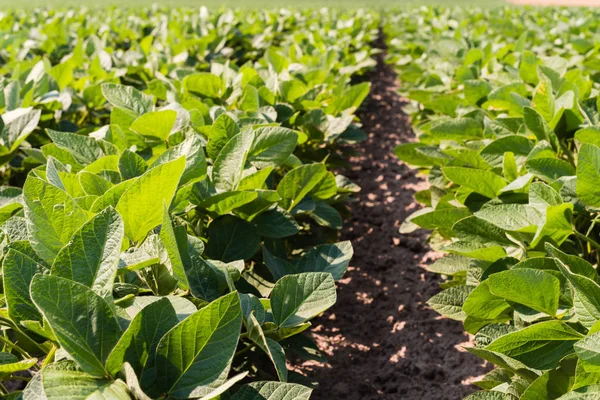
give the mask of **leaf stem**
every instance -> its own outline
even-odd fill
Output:
[[[13,349],[26,358],[32,358],[26,351],[19,346],[17,344],[13,343],[4,337],[0,335],[0,341],[4,344],[9,348]]]
[[[593,247],[597,250],[600,250],[600,244],[594,240],[587,236],[581,233],[574,229],[574,233],[578,238],[582,239],[587,242]]]

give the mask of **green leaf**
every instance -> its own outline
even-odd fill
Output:
[[[462,305],[462,309],[466,316],[476,318],[483,320],[495,320],[505,315],[507,310],[511,308],[509,304],[502,298],[491,293],[488,279],[479,284],[468,296],[464,301]]]
[[[235,191],[240,183],[253,140],[253,133],[244,131],[229,140],[225,146],[221,150],[214,163],[212,174],[212,179],[216,188],[222,191]]]
[[[213,221],[208,228],[208,243],[206,248],[206,252],[210,258],[228,262],[242,259],[245,260],[253,256],[258,249],[260,244],[260,237],[255,227],[251,224],[232,215],[226,215]]]
[[[96,140],[91,137],[68,132],[61,132],[48,129],[46,131],[52,142],[59,147],[68,151],[81,163],[85,165],[90,164],[104,156],[104,153]]]
[[[600,332],[596,332],[590,334],[574,345],[575,352],[576,352],[580,360],[584,361],[586,363],[597,368],[596,372],[600,372]]]
[[[120,215],[112,208],[107,208],[84,224],[74,235],[66,246],[61,249],[52,265],[52,274],[75,281],[89,287],[96,293],[102,297],[106,297],[111,295],[117,271],[124,234],[124,225]]]
[[[189,91],[206,97],[215,98],[219,98],[223,95],[225,88],[225,84],[220,77],[208,72],[199,72],[186,76],[183,81],[184,87]]]
[[[6,304],[8,308],[8,314],[12,321],[18,324],[22,321],[28,320],[42,322],[42,317],[30,298],[29,287],[35,274],[40,273],[49,273],[49,268],[44,261],[40,259],[31,246],[29,242],[24,241],[22,242],[14,242],[8,247],[8,251],[4,257],[3,263],[4,293]]]
[[[159,156],[151,166],[155,167],[185,156],[186,158],[186,163],[184,171],[180,181],[180,187],[191,182],[200,180],[205,178],[207,173],[207,164],[203,146],[199,136],[194,134],[180,144],[170,148]]]
[[[39,362],[37,358],[32,358],[21,360],[17,360],[15,356],[14,362],[4,362],[0,363],[0,374],[10,374],[21,371],[27,371]],[[5,354],[10,354],[9,352]]]
[[[506,231],[518,231],[535,232],[542,216],[538,210],[532,206],[520,204],[500,204],[500,205],[485,207],[475,213],[476,216]]]
[[[130,129],[135,132],[141,135],[155,138],[166,141],[170,134],[175,124],[177,117],[177,112],[173,110],[163,110],[159,111],[148,112],[140,116],[131,124]]]
[[[255,137],[247,160],[255,167],[260,169],[271,166],[275,167],[283,164],[295,149],[298,139],[298,134],[293,130],[281,127],[261,127],[254,131]]]
[[[114,376],[120,371],[124,362],[129,363],[137,375],[143,390],[151,388],[156,378],[156,349],[161,338],[171,329],[180,322],[169,299],[162,298],[157,301],[149,304],[140,311],[133,319],[110,354],[106,362],[106,368],[109,373]]]
[[[170,330],[159,342],[156,353],[157,377],[157,388],[163,393],[168,393],[171,397],[180,398],[201,397],[224,382],[237,346],[242,322],[241,308],[238,293],[234,292],[218,299],[198,311]]]
[[[276,283],[272,291],[270,302],[275,324],[283,328],[286,327],[293,327],[303,323],[331,307],[336,302],[336,295],[335,284],[332,275],[328,273],[309,272],[307,273],[285,276]]]
[[[119,171],[123,180],[123,181],[138,177],[142,175],[146,171],[147,167],[145,160],[137,154],[131,151],[126,149],[122,153],[119,159],[118,164]]]
[[[489,198],[494,198],[500,193],[501,189],[505,187],[507,183],[503,178],[490,171],[459,167],[443,167],[442,171],[445,177],[456,184],[466,188]]]
[[[165,247],[171,263],[171,268],[175,277],[178,281],[180,286],[185,290],[189,289],[189,283],[185,271],[184,260],[187,255],[187,234],[184,227],[179,226],[173,227],[166,202],[163,207],[163,217],[162,226],[160,232],[160,238]]]
[[[309,272],[327,272],[331,273],[335,281],[342,279],[345,272],[353,255],[353,249],[350,241],[345,241],[334,244],[328,244],[316,246],[311,249],[296,262],[296,270],[298,273]]]
[[[299,232],[300,227],[296,221],[291,215],[281,208],[277,207],[277,208],[269,210],[259,215],[252,220],[252,222],[256,227],[260,235],[271,238],[279,239],[294,235]]]
[[[558,278],[544,271],[526,268],[518,268],[489,275],[489,289],[492,294],[511,302],[519,303],[538,311],[543,312],[552,316],[556,315],[560,294],[560,282]]]
[[[101,87],[102,93],[107,100],[115,107],[129,111],[137,115],[141,115],[152,111],[154,107],[154,99],[150,96],[143,93],[131,86],[109,83],[104,83]]]
[[[597,208],[600,207],[600,186],[597,184],[600,179],[600,147],[590,144],[584,143],[581,147],[578,154],[576,192],[579,199],[588,206]]]
[[[185,167],[185,158],[181,158],[160,165],[149,170],[136,180],[123,194],[118,201],[116,209],[123,218],[126,236],[134,242],[138,243],[142,241],[149,231],[159,225],[163,218],[163,203],[170,205]]]
[[[313,389],[294,383],[270,382],[252,382],[241,387],[232,398],[232,400],[309,400],[312,390]]]
[[[576,274],[585,276],[590,279],[595,280],[599,277],[594,267],[588,262],[582,258],[577,256],[567,254],[561,251],[552,245],[553,244],[545,243],[545,248],[548,254],[553,257],[561,261],[564,265],[568,266],[569,270]]]
[[[46,368],[36,374],[23,392],[23,400],[86,400],[90,399],[97,400],[130,400],[131,398],[128,393],[127,386],[120,380],[114,381],[101,377],[93,376],[81,371],[76,371]]]
[[[78,206],[74,199],[62,190],[30,174],[24,186],[25,210],[25,216],[27,220],[27,226],[32,246],[37,253],[45,260],[49,261],[54,259],[62,247],[66,245],[75,232],[87,221],[87,213]]]
[[[576,171],[570,163],[564,160],[555,158],[545,158],[536,158],[528,160],[526,164],[527,171],[542,180],[549,182],[553,182],[562,177],[571,176],[575,175]]]
[[[288,172],[279,183],[277,187],[277,193],[281,196],[280,206],[284,209],[289,212],[307,195],[312,191],[315,186],[327,175],[327,170],[324,164],[307,164],[296,168]]]
[[[591,328],[600,318],[600,286],[594,281],[584,276],[573,273],[569,267],[560,260],[556,259],[556,265],[571,284],[574,290],[573,302],[575,311],[580,323],[587,328]]]
[[[60,277],[37,274],[33,279],[30,292],[32,300],[47,321],[61,346],[78,364],[84,372],[97,376],[105,376],[107,372],[103,366],[109,354],[121,336],[121,330],[111,308],[107,302],[87,287],[75,282]]]
[[[431,298],[427,303],[432,308],[437,312],[449,318],[461,321],[466,318],[466,314],[463,310],[463,304],[475,287],[470,286],[457,286],[455,287],[451,287],[442,291]]]
[[[493,341],[490,345],[486,347],[486,350],[504,354],[521,362],[529,367],[542,370],[554,368],[563,357],[571,352],[574,343],[582,338],[583,336],[563,322],[559,321],[547,321],[535,324],[515,332],[507,334]]]
[[[278,342],[265,336],[264,332],[255,316],[252,312],[246,320],[247,324],[248,337],[262,350],[266,353],[273,363],[280,381],[286,382],[288,378],[288,371],[286,365],[285,351]]]
[[[579,388],[568,393],[558,398],[557,400],[593,400],[597,399],[600,395],[600,385],[596,384],[597,385],[591,385]]]

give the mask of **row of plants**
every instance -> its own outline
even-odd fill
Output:
[[[497,367],[475,384],[482,389],[467,399],[597,399],[600,395],[600,277],[597,270],[600,259],[600,230],[598,215],[600,208],[600,122],[598,12],[588,9],[541,9],[501,8],[492,10],[432,8],[422,8],[385,15],[385,30],[389,53],[388,62],[394,66],[402,83],[402,94],[409,100],[404,110],[411,116],[418,141],[398,146],[395,150],[398,157],[428,179],[430,188],[416,193],[414,198],[424,206],[405,220],[401,232],[422,228],[433,231],[428,242],[446,255],[429,266],[430,271],[445,276],[441,292],[429,300],[429,305],[441,314],[464,323],[465,330],[474,335],[474,347],[467,350]]]
[[[304,332],[311,326],[310,320],[336,303],[335,281],[343,276],[352,255],[351,243],[336,241],[349,198],[361,188],[331,169],[345,162],[341,142],[357,142],[364,137],[354,113],[369,92],[369,83],[361,82],[360,75],[374,65],[369,44],[377,33],[377,15],[369,12],[286,11],[250,13],[155,8],[141,11],[116,9],[15,12],[0,17],[2,108],[0,144],[3,185],[0,189],[0,230],[2,262],[0,389],[4,398],[41,399],[308,399],[315,384],[287,368],[288,359],[323,360],[318,348]]]

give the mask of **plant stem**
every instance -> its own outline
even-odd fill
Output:
[[[48,365],[53,359],[57,349],[56,345],[53,345],[52,349],[50,351],[47,355],[41,367],[41,369],[42,369]]]
[[[9,348],[13,349],[26,358],[32,358],[26,351],[16,344],[10,341],[2,336],[0,336],[0,341],[4,344]]]
[[[574,229],[574,233],[577,237],[582,239],[587,242],[593,247],[597,250],[600,250],[600,244],[594,240],[587,236],[582,234],[579,232],[575,230]]]

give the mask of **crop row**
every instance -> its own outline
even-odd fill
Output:
[[[2,270],[0,389],[7,398],[40,399],[142,399],[157,398],[308,399],[313,384],[287,368],[288,357],[322,360],[316,345],[302,332],[309,328],[311,319],[336,303],[335,281],[342,278],[353,252],[349,242],[336,242],[348,198],[361,188],[330,169],[345,162],[340,144],[359,141],[365,136],[354,113],[369,92],[369,83],[355,83],[374,63],[370,44],[377,34],[378,20],[373,12],[289,11],[243,13],[155,8],[141,11],[119,9],[13,12],[0,16],[0,110],[0,161],[4,186],[0,188],[0,226]]]
[[[506,8],[493,10],[423,8],[386,15],[385,30],[390,51],[388,60],[397,70],[408,103],[404,110],[411,115],[418,141],[398,146],[397,156],[426,176],[431,187],[414,196],[425,207],[411,215],[401,228],[405,233],[421,227],[433,231],[429,243],[446,254],[428,268],[446,277],[441,292],[428,302],[440,314],[463,322],[466,331],[475,335],[475,346],[468,351],[498,366],[475,384],[484,390],[467,397],[471,399],[595,399],[600,397],[600,280],[597,270],[600,253],[600,230],[598,215],[600,208],[600,45],[598,41],[598,12],[587,9],[532,9]]]

